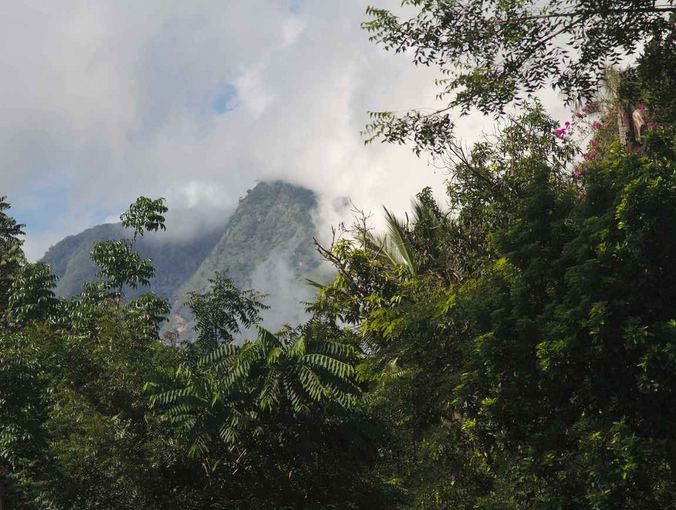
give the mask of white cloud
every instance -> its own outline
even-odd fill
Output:
[[[428,184],[441,190],[444,176],[400,146],[364,145],[360,133],[367,119],[366,110],[397,110],[434,105],[433,71],[412,66],[406,56],[389,54],[368,41],[368,35],[360,29],[367,1],[314,0],[307,2],[272,0],[193,1],[165,0],[84,2],[80,0],[36,1],[4,2],[0,9],[0,112],[0,188],[16,206],[41,192],[56,170],[68,180],[69,202],[61,208],[44,212],[60,221],[29,243],[29,254],[35,257],[62,235],[75,232],[123,208],[139,194],[168,197],[170,209],[208,203],[219,219],[236,204],[240,195],[258,180],[284,179],[313,188],[321,196],[321,229],[341,219],[332,205],[338,197],[349,196],[360,207],[377,212],[383,203],[397,211],[407,208],[412,195]],[[227,85],[236,86],[238,108],[220,115],[210,109],[215,95]],[[466,123],[466,134],[473,136],[491,120]],[[107,211],[101,218],[83,211]],[[377,2],[397,7],[396,0]]]
[[[244,107],[247,108],[254,119],[258,119],[265,111],[272,99],[270,93],[266,91],[262,76],[262,65],[255,65],[240,76],[235,81],[239,97]]]

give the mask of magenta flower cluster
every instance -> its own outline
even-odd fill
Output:
[[[577,122],[579,120],[585,118],[589,114],[594,112],[596,107],[593,103],[587,103],[580,111],[574,112],[573,119],[564,123],[564,125],[554,130],[553,134],[557,139],[565,140],[568,130],[572,128]],[[591,125],[595,129],[599,129],[603,126],[600,122],[596,121]]]
[[[562,139],[564,139],[566,134],[566,129],[564,128],[559,128],[555,130],[554,129],[554,134],[557,138]]]
[[[569,132],[580,120],[597,111],[596,105],[592,103],[588,103],[579,111],[574,112],[572,119],[567,121],[560,127],[553,131],[554,136],[559,139],[565,140]],[[594,159],[598,156],[599,141],[593,138],[589,144],[589,150],[581,155],[586,162]],[[578,165],[575,168],[572,178],[576,182],[581,178],[584,165]],[[600,130],[604,127],[601,121],[594,121],[591,125],[592,129],[596,131]]]

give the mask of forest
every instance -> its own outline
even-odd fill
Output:
[[[317,291],[307,306],[309,321],[270,332],[259,324],[266,305],[260,292],[235,285],[226,272],[214,272],[205,292],[191,292],[185,304],[194,317],[191,341],[169,341],[162,331],[171,304],[148,289],[155,267],[136,248],[146,234],[165,230],[165,199],[140,196],[120,218],[129,235],[96,243],[89,254],[99,273],[74,297],[55,296],[56,278],[48,264],[28,262],[23,253],[24,227],[12,217],[11,196],[0,199],[0,509],[480,509],[485,510],[594,509],[676,509],[676,9],[672,1],[405,0],[411,16],[403,18],[386,9],[370,7],[362,26],[376,45],[438,71],[439,98],[447,106],[435,111],[373,112],[364,132],[365,142],[403,144],[448,171],[444,204],[426,187],[413,200],[410,213],[401,217],[384,208],[387,230],[373,230],[368,216],[357,214],[353,226],[337,230],[331,243],[313,246],[334,270],[331,281],[308,281]],[[467,149],[453,124],[456,113],[479,112],[495,118],[495,133]],[[572,113],[564,123],[551,118],[536,94],[552,87]]]

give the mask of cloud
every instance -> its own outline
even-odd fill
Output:
[[[270,307],[262,313],[262,326],[272,331],[276,331],[286,324],[294,326],[304,322],[310,316],[305,310],[305,303],[310,301],[315,290],[302,280],[298,280],[288,262],[290,254],[286,253],[272,253],[270,257],[256,267],[251,276],[251,287],[266,296],[264,302]]]
[[[58,2],[33,1],[7,2],[0,8],[0,62],[4,77],[0,82],[0,188],[22,215],[30,202],[44,203],[23,216],[30,221],[28,251],[32,258],[38,257],[54,240],[118,214],[139,195],[166,196],[171,210],[202,208],[222,221],[246,189],[261,180],[282,179],[314,189],[321,198],[318,224],[324,233],[344,215],[332,206],[338,198],[348,196],[360,207],[377,213],[383,203],[395,210],[407,209],[411,196],[428,184],[442,191],[444,176],[405,148],[374,144],[365,147],[360,132],[367,120],[366,110],[397,110],[434,106],[433,70],[413,67],[406,55],[392,55],[373,45],[360,27],[368,1],[299,0],[196,0],[189,2],[166,0],[88,2],[65,0]],[[57,204],[44,201],[55,178],[68,187],[68,199]],[[194,215],[174,215],[176,235],[186,235],[199,224]],[[461,128],[470,138],[491,121],[480,119]],[[397,0],[382,0],[377,3],[398,7]]]

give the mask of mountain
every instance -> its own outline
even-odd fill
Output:
[[[137,248],[145,257],[151,258],[157,273],[149,289],[168,299],[172,305],[170,327],[183,331],[191,319],[183,303],[190,291],[204,291],[215,271],[224,272],[239,286],[255,289],[268,295],[266,302],[272,307],[264,316],[264,325],[275,328],[286,322],[295,323],[304,317],[302,302],[311,296],[310,288],[304,284],[303,277],[317,277],[320,272],[320,259],[314,248],[313,239],[315,232],[313,214],[316,208],[316,197],[310,190],[282,182],[259,183],[241,199],[236,209],[223,228],[196,236],[186,241],[166,240],[162,232],[148,234],[138,241]],[[93,244],[102,240],[123,238],[127,234],[120,224],[106,224],[94,227],[74,236],[69,236],[52,247],[43,258],[59,278],[56,293],[64,298],[76,295],[81,291],[83,283],[96,278],[97,269],[88,257]],[[128,292],[131,298],[147,288]]]
[[[161,233],[151,233],[138,240],[136,248],[146,257],[152,259],[156,272],[151,288],[154,292],[172,301],[178,288],[189,279],[218,241],[220,233],[212,232],[186,242],[169,242],[161,240]],[[80,293],[85,282],[96,280],[98,269],[91,260],[89,254],[94,244],[99,241],[120,239],[129,236],[129,232],[123,228],[121,224],[102,224],[86,230],[79,234],[67,237],[49,249],[42,260],[51,266],[55,275],[59,278],[55,292],[59,297],[71,297]],[[148,289],[128,289],[128,297],[135,297]]]

